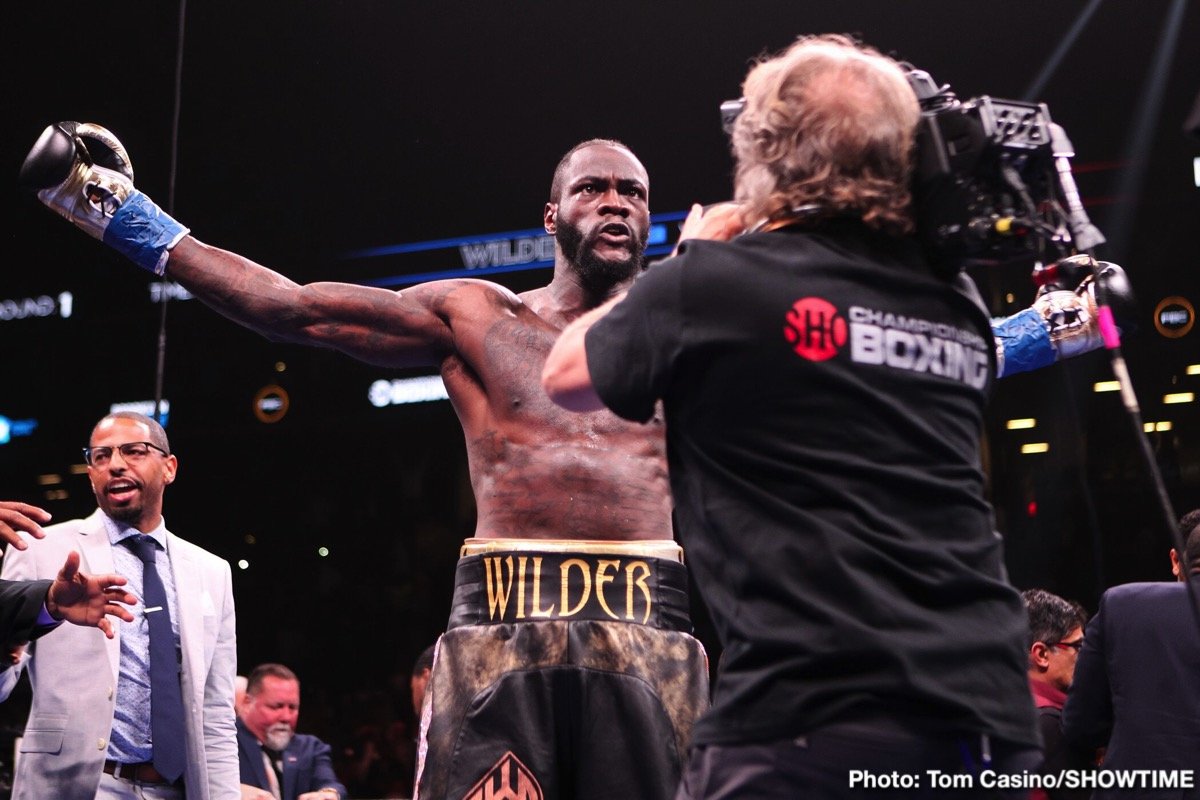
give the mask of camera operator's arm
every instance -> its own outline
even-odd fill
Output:
[[[595,322],[603,317],[625,296],[623,292],[602,305],[580,316],[568,325],[556,341],[545,363],[542,375],[542,384],[549,397],[558,405],[571,411],[585,412],[603,409],[605,405],[595,390],[588,365],[585,347],[585,336]]]
[[[1073,290],[1056,285],[1043,285],[1031,307],[1009,317],[993,320],[992,327],[997,349],[997,376],[1003,377],[1040,368],[1100,348],[1103,343],[1098,321],[1094,278],[1089,272]],[[1101,262],[1100,276],[1117,323],[1124,333],[1133,329],[1134,299],[1123,269],[1115,264]]]

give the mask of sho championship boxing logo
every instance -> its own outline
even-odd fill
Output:
[[[846,342],[847,336],[846,320],[839,314],[835,306],[822,298],[806,297],[796,301],[786,315],[785,336],[797,355],[811,361],[824,361],[833,357]]]
[[[543,792],[534,775],[510,750],[493,766],[483,778],[464,795],[463,800],[543,800]]]
[[[974,388],[981,388],[986,384],[989,367],[987,345],[979,334],[947,324],[856,305],[849,308],[844,317],[832,303],[822,298],[806,297],[796,301],[786,313],[784,336],[794,352],[809,361],[824,361],[834,357],[849,343],[850,360],[860,364],[885,366],[895,369],[931,374],[962,382]]]

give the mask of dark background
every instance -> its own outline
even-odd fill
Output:
[[[554,163],[574,142],[596,136],[620,138],[636,151],[652,175],[652,210],[663,213],[729,197],[731,164],[716,110],[722,100],[736,96],[749,62],[805,33],[850,32],[952,84],[958,95],[1023,99],[1078,19],[1087,25],[1038,93],[1075,144],[1077,179],[1093,219],[1112,240],[1099,254],[1125,265],[1141,300],[1140,330],[1125,349],[1147,421],[1171,420],[1172,431],[1150,434],[1176,513],[1200,505],[1196,405],[1162,405],[1163,394],[1200,386],[1184,367],[1200,361],[1196,332],[1171,340],[1154,331],[1153,310],[1165,296],[1200,296],[1193,239],[1200,213],[1192,166],[1200,145],[1181,130],[1200,89],[1200,7],[1180,0],[965,3],[960,0],[615,4],[446,2],[193,0],[186,12],[174,212],[201,240],[240,252],[299,280],[360,280],[462,266],[442,254],[428,264],[345,258],[358,248],[538,227]],[[405,376],[355,363],[335,353],[271,344],[190,300],[170,304],[164,393],[171,403],[168,430],[182,467],[165,506],[171,529],[247,569],[234,568],[241,672],[269,659],[295,667],[306,690],[302,726],[354,747],[346,730],[364,720],[405,716],[408,667],[445,624],[457,546],[472,530],[474,513],[460,429],[447,402],[375,408],[365,398],[373,380]],[[66,2],[8,5],[3,28],[5,132],[1,163],[5,252],[0,301],[73,293],[72,315],[0,317],[0,416],[38,422],[33,432],[0,447],[0,497],[39,503],[61,521],[94,509],[77,450],[111,403],[153,398],[159,307],[150,301],[150,277],[58,220],[15,186],[20,160],[46,124],[63,119],[98,122],[119,135],[133,158],[138,186],[165,207],[169,203],[179,6],[162,0],[131,0],[105,5]],[[1042,372],[1003,381],[994,398],[986,442],[992,495],[1016,585],[1044,587],[1090,606],[1108,584],[1168,577],[1168,541],[1117,394],[1093,394],[1092,383],[1112,377],[1105,355],[1095,353]],[[1026,265],[974,272],[995,314],[1014,313],[1032,300]],[[270,383],[285,387],[292,403],[283,421],[264,425],[254,414],[254,394]],[[548,281],[544,268],[496,278],[519,291]],[[1012,417],[1036,417],[1032,431],[1005,430]],[[1049,453],[1020,455],[1028,441],[1048,441]]]

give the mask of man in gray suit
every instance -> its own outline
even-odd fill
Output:
[[[7,697],[21,672],[28,669],[33,690],[33,702],[14,779],[13,800],[116,800],[237,800],[240,796],[233,704],[236,649],[231,573],[227,562],[167,531],[161,512],[165,487],[174,481],[178,464],[161,426],[143,415],[122,412],[106,416],[94,427],[86,454],[89,477],[99,508],[92,516],[46,528],[44,539],[27,541],[27,550],[9,549],[0,576],[11,580],[53,577],[69,551],[77,550],[88,570],[123,574],[139,603],[136,621],[119,625],[114,640],[76,626],[33,642],[15,664],[0,672],[0,697]]]
[[[1116,774],[1133,775],[1136,769],[1149,774],[1129,788],[1099,786],[1092,798],[1163,798],[1200,800],[1200,622],[1193,611],[1185,582],[1191,580],[1193,589],[1200,592],[1200,509],[1184,516],[1179,525],[1186,540],[1184,555],[1171,550],[1176,582],[1133,583],[1113,587],[1103,594],[1096,616],[1089,622],[1075,669],[1074,681],[1062,713],[1063,734],[1076,746],[1092,748],[1108,745],[1101,768]]]

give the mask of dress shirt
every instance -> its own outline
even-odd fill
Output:
[[[57,627],[64,620],[57,620],[50,614],[47,607],[44,603],[34,626],[39,628],[53,626]]]
[[[1067,694],[1056,686],[1041,680],[1030,678],[1029,682],[1032,695],[1037,708],[1052,708],[1061,710],[1066,702]]]

